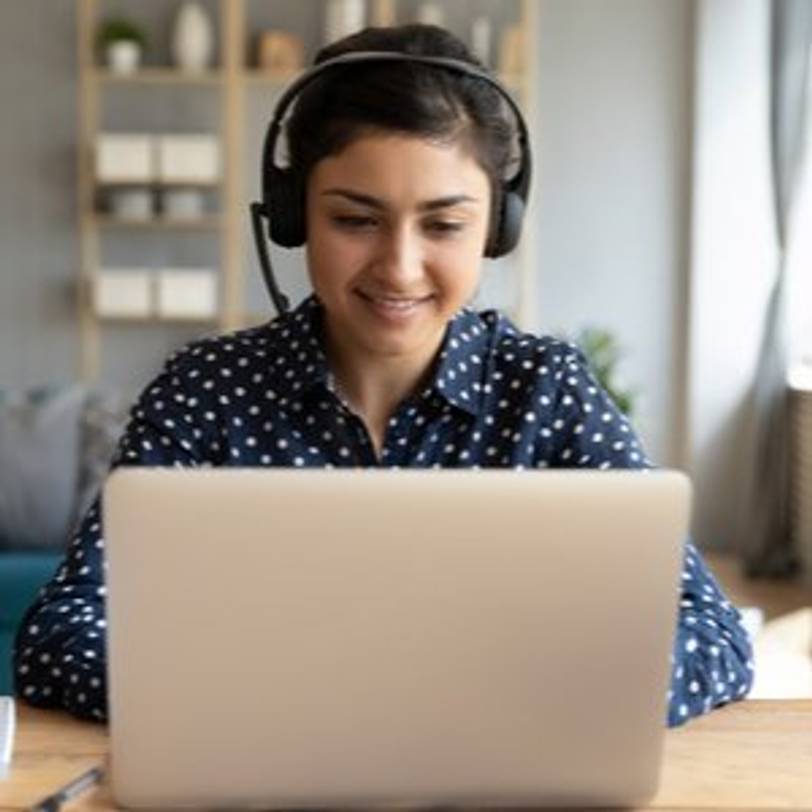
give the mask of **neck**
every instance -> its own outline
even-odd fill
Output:
[[[400,356],[379,356],[365,351],[361,348],[344,346],[340,338],[333,335],[327,325],[326,335],[327,354],[331,370],[339,393],[357,415],[366,423],[377,452],[382,448],[387,423],[400,404],[423,385],[430,371],[442,338],[424,352]]]

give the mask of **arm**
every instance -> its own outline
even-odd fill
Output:
[[[63,561],[49,583],[44,586],[21,622],[14,645],[13,664],[17,693],[33,705],[63,708],[82,718],[101,720],[106,718],[106,635],[102,506],[100,493],[77,526]],[[130,421],[119,443],[111,468],[121,465],[194,466],[202,464],[212,447],[203,443],[203,431],[194,427],[198,422],[195,409],[189,409],[179,381],[168,364],[166,370],[144,390],[132,411]]]
[[[716,707],[746,696],[752,686],[754,674],[752,643],[741,622],[741,614],[728,601],[711,572],[692,543],[686,542],[680,594],[680,609],[672,662],[672,675],[669,696],[668,725],[675,726]]]
[[[753,683],[753,654],[751,641],[741,622],[741,614],[728,601],[694,544],[688,539],[685,544],[678,616],[672,658],[671,686],[668,693],[668,726],[676,726],[715,707],[746,696]],[[553,407],[560,428],[553,451],[553,465],[606,468],[653,468],[629,422],[594,378],[582,353],[571,347],[567,353],[560,351],[560,367],[564,372]]]

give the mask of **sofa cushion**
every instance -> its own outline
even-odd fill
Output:
[[[64,547],[76,516],[76,499],[79,477],[80,418],[85,397],[82,387],[71,385],[63,388],[22,392],[4,392],[0,400],[0,547],[7,549],[36,549]]]
[[[110,390],[96,389],[88,393],[82,414],[80,429],[80,447],[79,480],[77,500],[77,516],[83,516],[95,498],[107,474],[120,437],[127,423],[129,412],[129,401],[120,393]]]

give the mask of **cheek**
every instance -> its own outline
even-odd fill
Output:
[[[334,293],[344,288],[348,281],[354,277],[363,264],[364,258],[357,245],[333,230],[326,228],[318,228],[308,234],[308,240],[305,246],[305,252],[307,271],[313,288],[325,299],[330,300]]]
[[[313,262],[317,263],[321,272],[328,272],[334,278],[347,276],[355,272],[364,265],[369,253],[369,248],[364,246],[362,241],[350,239],[334,231],[323,231],[312,245],[312,254],[308,256]]]
[[[435,258],[438,264],[446,269],[448,273],[452,273],[461,282],[473,276],[478,276],[483,257],[483,238],[478,229],[468,233],[465,238],[456,242],[437,246],[435,250]]]

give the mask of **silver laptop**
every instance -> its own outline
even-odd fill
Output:
[[[121,468],[109,476],[104,496],[108,594],[108,652],[112,788],[119,804],[138,807],[255,808],[429,806],[618,806],[644,804],[657,790],[666,722],[671,650],[676,627],[682,548],[689,521],[691,482],[680,472],[175,469]]]

